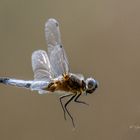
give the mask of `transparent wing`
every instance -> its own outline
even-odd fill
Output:
[[[61,37],[60,33],[59,26],[58,22],[54,19],[50,19],[46,22],[45,27],[45,35],[48,46],[48,54],[52,69],[53,69],[53,73],[55,74],[55,78],[56,77],[64,73],[68,73],[69,71],[68,61],[66,55],[65,51],[61,43]]]
[[[34,80],[42,81],[43,80],[48,81],[53,78],[53,74],[51,70],[51,66],[49,60],[49,59],[46,52],[42,50],[36,50],[38,51],[34,51],[32,55],[32,67],[34,74]]]
[[[75,74],[80,80],[84,80],[84,76],[81,74]]]

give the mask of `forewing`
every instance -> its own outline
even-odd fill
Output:
[[[58,22],[54,19],[50,19],[46,22],[45,27],[45,35],[48,46],[48,54],[51,66],[53,70],[54,75],[55,73],[55,77],[56,77],[64,73],[68,73],[69,71],[68,61],[66,55],[66,54],[61,42],[61,37],[60,33],[59,26]]]
[[[34,51],[32,55],[32,67],[34,74],[34,80],[42,81],[43,80],[48,81],[53,78],[53,74],[51,70],[51,67],[48,56],[46,52],[42,50],[36,50],[38,51]]]
[[[77,76],[80,80],[84,80],[84,76],[81,74],[76,74]]]

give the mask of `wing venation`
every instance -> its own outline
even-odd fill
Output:
[[[69,66],[66,54],[61,42],[61,36],[59,28],[59,23],[54,19],[50,19],[46,22],[45,27],[45,35],[48,46],[48,55],[52,69],[52,70],[55,75],[55,77],[57,77],[62,74],[64,73],[68,73],[69,71]]]
[[[53,74],[51,70],[51,67],[49,59],[47,53],[43,50],[36,50],[38,51],[34,51],[32,55],[32,66],[34,74],[34,80],[46,80],[48,81],[53,78]]]

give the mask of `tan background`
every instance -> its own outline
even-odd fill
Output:
[[[61,27],[62,38],[65,49],[67,53],[72,71],[76,73],[83,73],[86,77],[93,76],[99,81],[100,86],[96,93],[82,98],[91,105],[89,107],[73,103],[69,107],[78,127],[73,132],[70,118],[66,122],[63,117],[63,113],[57,96],[43,95],[38,95],[37,92],[33,92],[22,89],[0,85],[0,140],[140,140],[140,89],[139,91],[140,78],[140,2],[135,0],[134,1],[126,0],[94,0],[96,1],[88,0],[73,0],[69,1],[63,0],[36,0],[0,0],[0,76],[9,76],[21,79],[32,79],[33,75],[31,65],[31,53],[37,49],[46,49],[46,44],[44,36],[44,23],[48,18],[53,17],[59,20]]]

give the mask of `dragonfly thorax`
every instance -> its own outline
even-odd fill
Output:
[[[63,74],[63,75],[53,80],[48,86],[45,90],[47,90],[53,92],[58,91],[62,91],[76,93],[81,93],[85,91],[86,87],[86,83],[77,76],[74,74]]]

